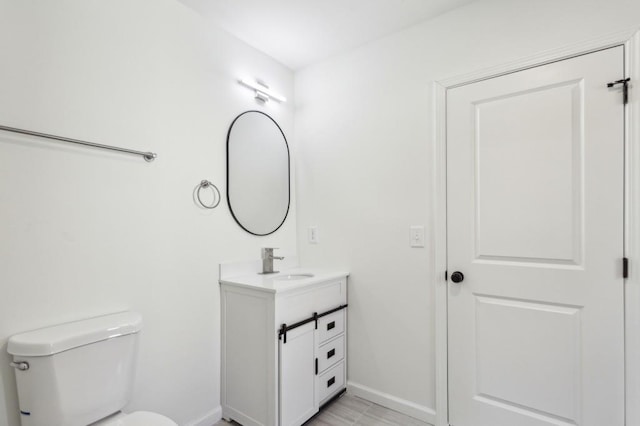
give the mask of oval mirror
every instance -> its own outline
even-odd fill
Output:
[[[276,231],[284,222],[288,214],[290,201],[290,160],[288,144],[283,132],[276,122],[268,115],[259,111],[246,111],[235,118],[229,129],[227,137],[227,198],[230,210],[237,223],[248,232],[255,235],[267,235]]]

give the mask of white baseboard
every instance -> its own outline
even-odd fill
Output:
[[[187,423],[185,426],[211,426],[221,420],[222,416],[222,409],[220,405],[198,419]]]
[[[436,421],[436,412],[431,408],[417,404],[377,390],[349,381],[347,384],[347,391],[353,395],[409,416],[424,421],[433,425]]]
[[[347,385],[347,391],[353,395],[409,416],[426,422],[431,424],[435,424],[436,418],[435,411],[429,407],[423,406],[365,386],[349,381]],[[219,406],[197,419],[188,423],[184,426],[211,426],[221,420],[222,416],[222,408]]]

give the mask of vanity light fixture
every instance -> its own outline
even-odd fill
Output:
[[[269,86],[263,82],[258,80],[255,83],[244,79],[240,79],[239,82],[242,85],[255,90],[255,98],[263,102],[267,102],[271,99],[275,100],[279,102],[287,102],[285,97],[270,90]]]

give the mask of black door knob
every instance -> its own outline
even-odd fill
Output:
[[[453,272],[451,276],[451,281],[455,283],[459,283],[463,281],[464,280],[464,276],[462,272],[456,271],[457,272]]]

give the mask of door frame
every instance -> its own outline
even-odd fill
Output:
[[[432,156],[432,227],[434,235],[435,328],[436,426],[449,426],[448,397],[448,367],[447,312],[448,296],[445,272],[447,268],[446,197],[446,94],[448,89],[597,51],[614,46],[624,45],[625,73],[631,80],[629,102],[625,111],[625,139],[624,250],[629,261],[629,278],[624,280],[625,338],[625,417],[627,425],[640,424],[640,408],[631,402],[640,400],[640,265],[640,194],[640,96],[633,86],[640,87],[640,29],[635,27],[542,53],[515,61],[434,82],[432,87],[434,99],[434,142]]]

